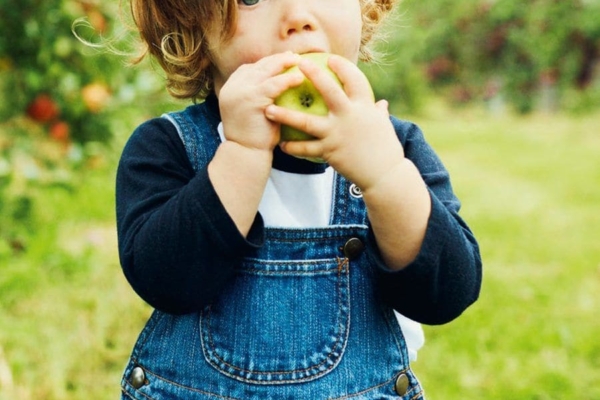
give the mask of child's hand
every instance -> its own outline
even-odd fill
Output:
[[[331,56],[328,65],[341,81],[343,88],[338,85],[328,74],[313,63],[305,60],[298,64],[301,70],[323,96],[329,110],[328,116],[316,116],[272,105],[267,108],[266,115],[270,120],[297,128],[315,137],[316,140],[281,143],[282,149],[289,154],[301,157],[322,158],[340,173],[364,190],[372,186],[389,171],[404,160],[403,148],[397,138],[389,117],[386,100],[375,103],[370,85],[367,79],[355,64],[339,56]]]
[[[279,94],[289,87],[298,85],[303,79],[301,74],[280,74],[286,69],[298,63],[300,59],[298,55],[291,52],[287,52],[268,56],[252,64],[244,64],[231,74],[218,93],[221,116],[225,135],[228,141],[235,142],[245,147],[271,152],[279,140],[279,126],[265,118],[265,108],[270,105]]]

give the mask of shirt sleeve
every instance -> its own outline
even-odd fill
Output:
[[[200,310],[219,294],[224,286],[233,275],[234,268],[248,250],[262,245],[264,232],[262,219],[258,213],[249,234],[246,238],[240,233],[219,199],[209,179],[206,166],[195,173],[188,159],[183,145],[174,126],[167,119],[157,118],[144,123],[132,134],[123,151],[117,172],[116,185],[116,211],[120,261],[125,275],[131,285],[141,298],[157,309],[170,313],[181,314]]]
[[[420,129],[416,125],[392,119],[404,147],[405,154],[418,168],[428,188],[432,206],[424,240],[418,256],[411,264],[401,271],[392,272],[387,269],[375,248],[371,254],[374,260],[379,266],[379,285],[384,300],[397,311],[410,318],[425,324],[441,324],[449,322],[457,317],[478,298],[482,279],[482,263],[478,244],[471,230],[458,214],[461,205],[452,188],[449,175],[439,158],[426,142]]]

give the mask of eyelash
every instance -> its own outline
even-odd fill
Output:
[[[245,6],[251,6],[255,5],[261,1],[259,0],[238,0],[238,4],[241,4]]]

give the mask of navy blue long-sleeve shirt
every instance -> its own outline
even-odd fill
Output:
[[[247,237],[242,236],[227,213],[212,185],[205,167],[196,173],[187,157],[185,149],[176,129],[166,118],[155,118],[143,124],[135,130],[124,149],[118,169],[116,184],[117,223],[121,264],[126,277],[138,295],[155,308],[176,314],[199,311],[218,295],[234,274],[234,270],[247,252],[262,245],[264,228],[259,212]],[[393,119],[398,136],[404,146],[405,154],[417,166],[430,191],[432,208],[423,245],[415,261],[401,271],[388,272],[378,256],[373,259],[379,264],[379,287],[384,301],[408,318],[427,324],[441,324],[453,320],[478,298],[481,285],[481,262],[478,245],[472,233],[458,214],[460,204],[453,192],[447,171],[415,125]],[[320,167],[278,153],[275,167],[313,173]],[[201,107],[206,107],[218,118],[217,98],[209,98]]]

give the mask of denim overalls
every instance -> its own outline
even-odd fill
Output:
[[[122,379],[123,399],[307,399],[423,399],[422,389],[410,369],[405,341],[391,309],[380,302],[375,286],[375,264],[369,261],[374,247],[368,231],[365,205],[360,195],[344,177],[336,175],[330,226],[322,228],[298,229],[265,228],[265,244],[246,256],[235,277],[215,301],[199,313],[175,316],[155,310],[138,340]],[[212,115],[202,103],[167,116],[177,127],[192,165],[197,170],[208,163],[220,142],[216,127],[218,116]]]

